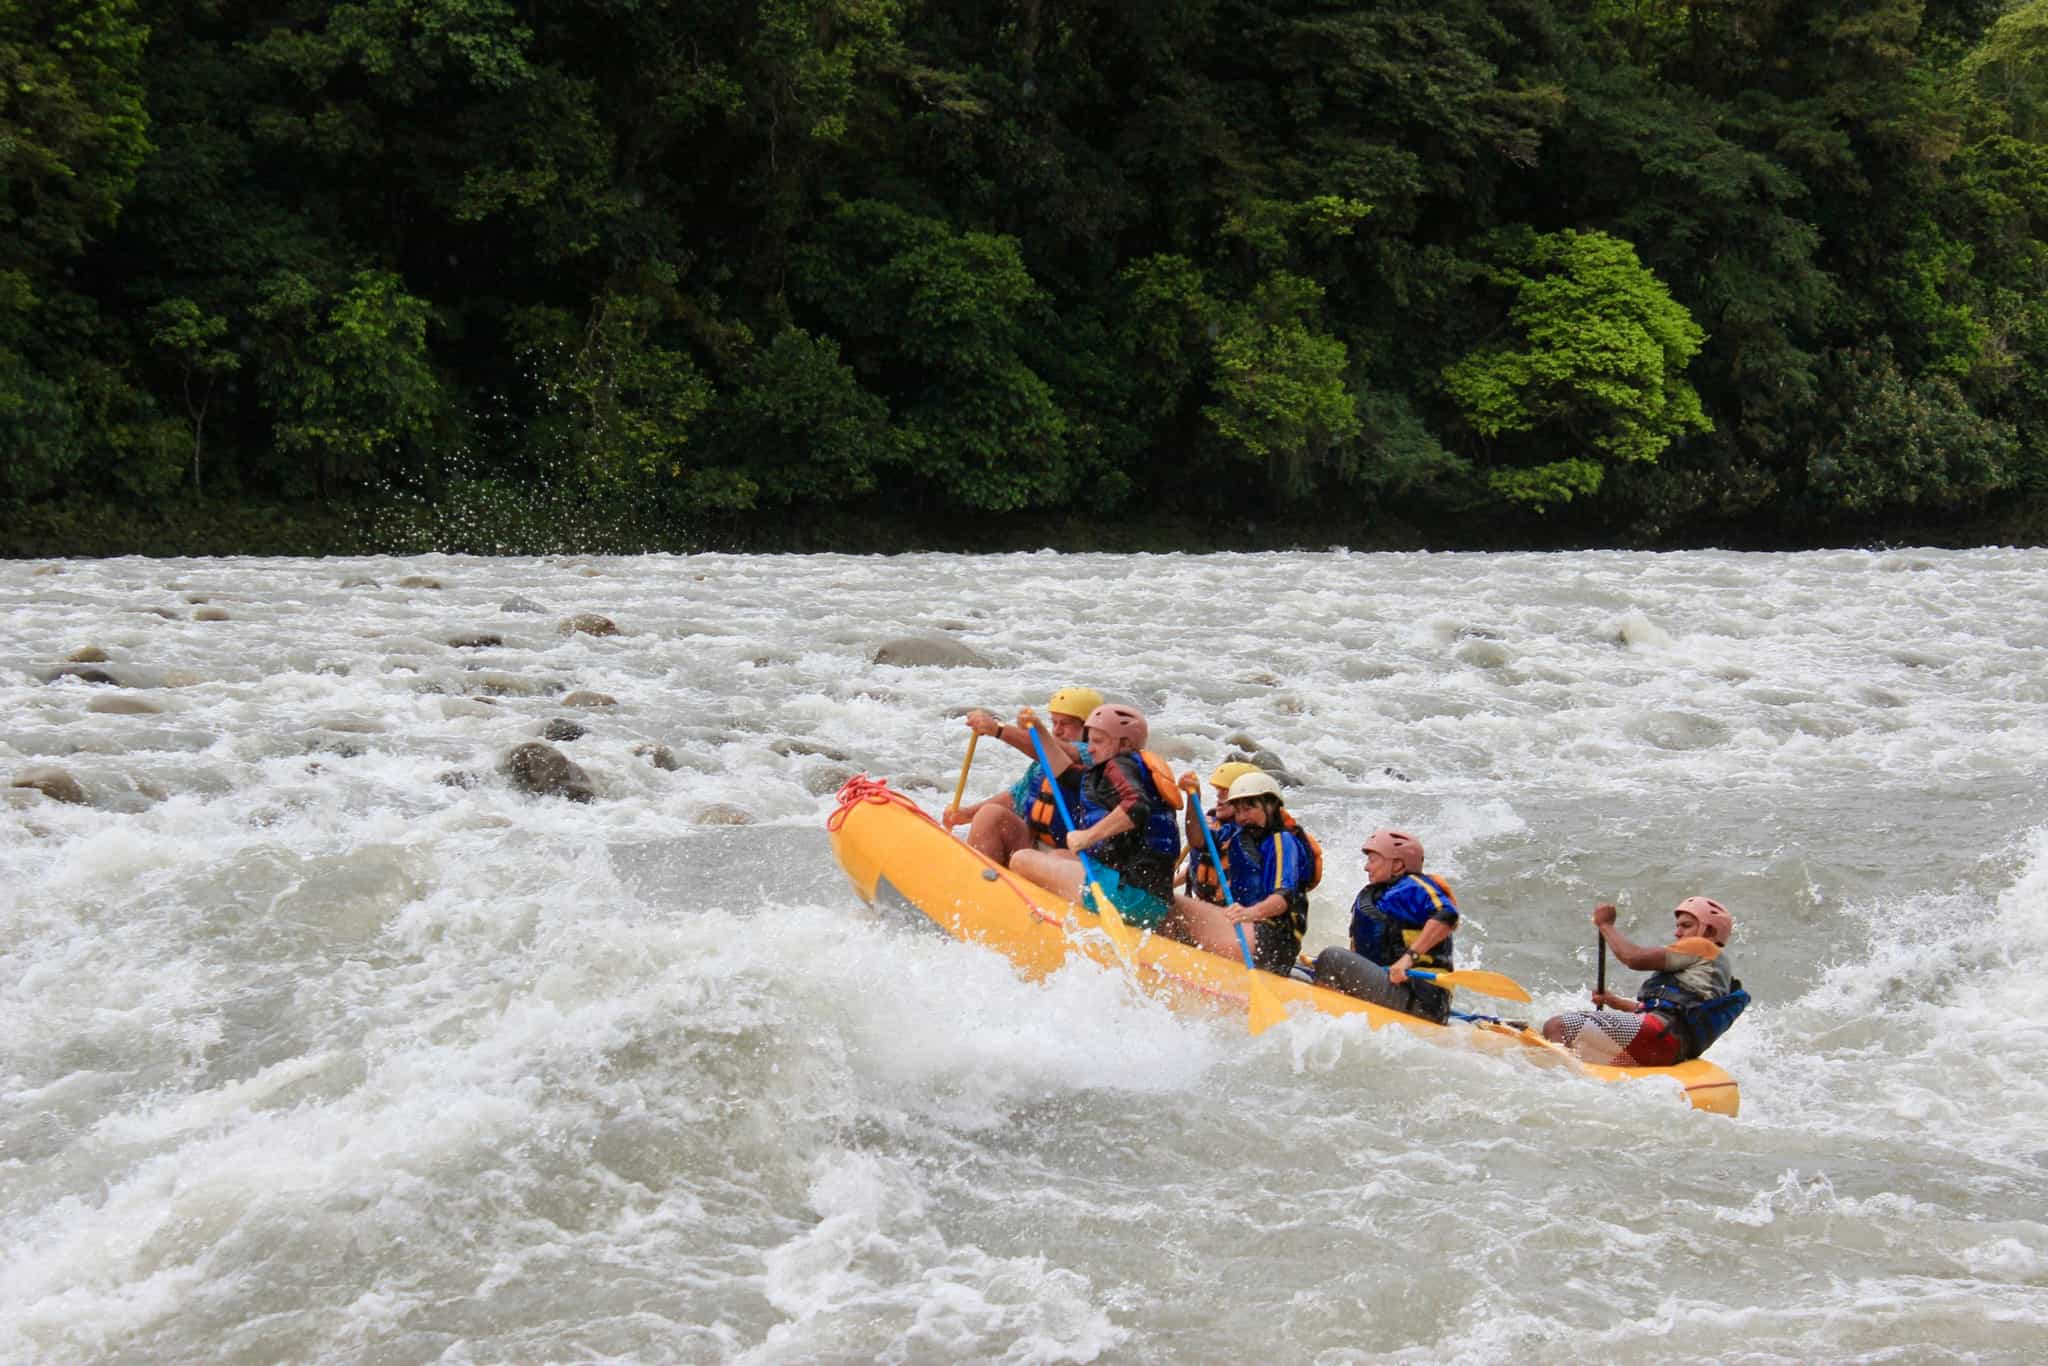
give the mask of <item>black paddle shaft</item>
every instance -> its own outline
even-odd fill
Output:
[[[1596,992],[1605,994],[1607,979],[1607,948],[1604,935],[1598,935],[1596,947],[1597,957]]]

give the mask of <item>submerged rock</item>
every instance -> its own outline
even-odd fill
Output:
[[[580,739],[588,734],[588,729],[574,721],[563,718],[548,721],[543,731],[543,738],[549,741],[560,742],[568,742]]]
[[[509,613],[543,614],[548,610],[543,605],[521,595],[515,594],[501,603],[499,611]]]
[[[515,787],[536,796],[560,796],[573,801],[588,802],[596,795],[587,775],[582,768],[548,743],[532,741],[514,747],[505,757],[504,768]]]
[[[872,663],[899,667],[978,668],[991,668],[991,661],[985,656],[960,642],[934,637],[900,637],[883,642],[872,657]]]
[[[726,803],[712,803],[697,810],[691,817],[695,824],[704,825],[739,826],[755,823],[752,814],[739,807]]]
[[[37,766],[18,771],[11,780],[10,787],[39,791],[51,800],[78,805],[89,805],[89,800],[81,784],[68,772],[53,766]]]
[[[562,621],[558,627],[559,633],[565,636],[581,633],[599,637],[609,637],[621,634],[616,625],[607,617],[594,613],[579,613]]]
[[[785,738],[774,742],[769,747],[770,751],[783,757],[798,756],[815,756],[842,763],[850,762],[850,755],[832,747],[805,740]]]
[[[87,710],[94,713],[120,715],[147,715],[160,713],[161,708],[142,698],[122,694],[96,697],[88,704]]]
[[[607,708],[617,706],[617,699],[609,694],[585,690],[580,690],[569,693],[561,699],[561,705],[570,707],[591,708]]]
[[[412,575],[400,578],[397,582],[397,586],[401,588],[439,590],[443,587],[440,581],[430,576],[420,575]]]
[[[109,657],[103,649],[96,646],[89,645],[77,649],[67,656],[68,662],[77,663],[103,663],[108,661]]]
[[[814,795],[824,795],[838,791],[849,778],[856,776],[857,770],[842,764],[829,764],[806,773],[801,781],[805,790]]]
[[[91,667],[80,666],[60,668],[49,676],[48,681],[54,683],[68,677],[86,684],[104,686],[120,686],[119,680],[113,675],[104,670]]]
[[[454,648],[489,648],[502,646],[504,642],[500,635],[484,632],[476,632],[458,635],[449,639],[448,644]]]
[[[195,621],[212,622],[226,621],[231,618],[225,609],[215,606],[200,606],[195,609],[192,616]]]
[[[637,757],[644,757],[657,769],[665,771],[678,771],[681,766],[671,750],[665,745],[648,742],[635,745],[631,752]]]
[[[1250,760],[1275,780],[1281,787],[1298,787],[1303,785],[1301,780],[1290,772],[1277,754],[1267,749],[1257,749]]]

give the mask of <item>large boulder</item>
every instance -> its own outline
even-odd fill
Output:
[[[37,766],[18,771],[11,780],[10,787],[35,790],[53,800],[70,804],[89,805],[89,800],[81,784],[68,772],[53,766]]]
[[[580,766],[549,744],[534,741],[517,745],[505,756],[504,769],[516,788],[537,796],[559,796],[573,801],[588,802],[594,797],[595,791],[586,773]]]
[[[993,664],[987,657],[960,642],[936,637],[900,637],[883,642],[872,657],[874,664],[900,667],[987,668]]]
[[[643,742],[634,746],[631,752],[636,756],[645,758],[657,769],[664,771],[677,771],[682,767],[672,751],[665,745],[652,742]]]
[[[559,633],[565,636],[581,633],[599,637],[610,637],[620,634],[619,629],[608,617],[594,613],[578,613],[562,621],[558,627]]]

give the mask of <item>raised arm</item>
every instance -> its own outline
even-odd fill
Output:
[[[1592,912],[1592,921],[1616,959],[1626,967],[1637,971],[1654,972],[1666,969],[1666,952],[1664,946],[1648,947],[1637,945],[1624,936],[1616,927],[1616,906],[1602,902]]]
[[[1002,735],[1006,743],[1015,743],[1023,752],[1036,756],[1028,731],[1036,728],[1047,747],[1047,756],[1053,766],[1049,776],[1056,778],[1070,768],[1078,765],[1078,752],[1075,747],[1057,738],[1052,731],[1041,724],[1034,710],[1027,706],[1019,710],[1015,729],[1003,728]]]

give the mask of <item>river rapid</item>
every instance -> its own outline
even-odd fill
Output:
[[[80,561],[0,563],[0,776],[70,779],[83,802],[0,788],[0,1360],[12,1362],[1436,1361],[2041,1361],[2048,1346],[2048,551],[1800,553],[1355,554]],[[1712,1053],[1742,1084],[1739,1119],[1696,1113],[1663,1084],[1609,1086],[1342,1018],[1297,1018],[1253,1040],[1239,1018],[1176,1014],[1085,962],[1032,984],[996,954],[877,919],[840,874],[823,829],[841,779],[865,770],[936,810],[952,794],[971,704],[1009,711],[1081,682],[1148,710],[1157,747],[1205,773],[1237,738],[1270,749],[1300,782],[1289,802],[1329,852],[1309,948],[1341,937],[1366,832],[1392,823],[1417,833],[1466,906],[1459,965],[1505,971],[1534,990],[1536,1016],[1582,1002],[1594,972],[1589,907],[1613,899],[1632,938],[1663,943],[1680,896],[1713,894],[1737,917],[1733,962],[1758,1002]],[[587,804],[517,791],[504,755],[564,720],[588,732],[558,744],[596,791]],[[975,651],[952,666],[874,663],[903,637]],[[968,789],[996,792],[1024,760],[983,742]],[[618,635],[562,631],[576,613],[603,614]]]

